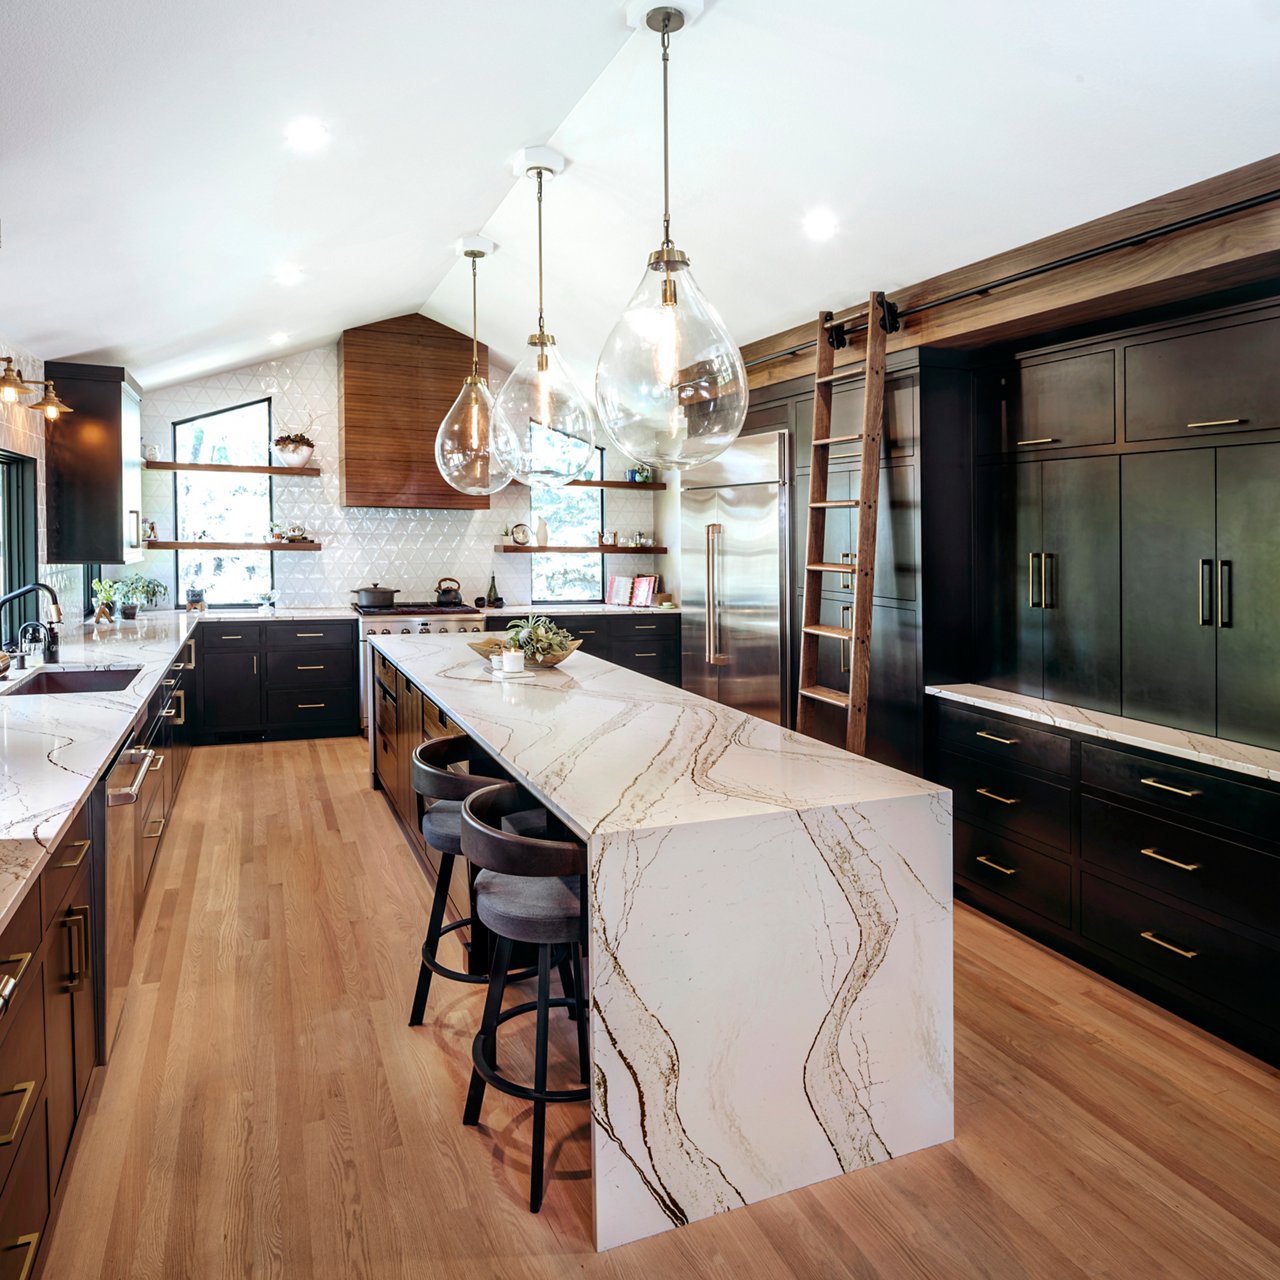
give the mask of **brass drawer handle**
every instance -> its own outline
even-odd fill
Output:
[[[165,758],[164,754],[156,754],[147,772],[157,772],[161,770],[163,766]]]
[[[1247,423],[1249,419],[1241,418],[1234,418],[1230,419],[1216,420],[1194,422],[1189,422],[1185,425],[1190,429],[1207,428],[1231,425],[1243,425]]]
[[[976,793],[985,797],[991,799],[1008,806],[1016,805],[1020,801],[1018,799],[1003,797],[985,788],[981,787],[976,789]]]
[[[187,669],[187,664],[183,662],[176,662],[171,665],[171,670],[183,670]]]
[[[1187,798],[1195,798],[1202,794],[1199,790],[1187,790],[1163,783],[1152,777],[1140,779],[1142,784]]]
[[[1161,854],[1153,847],[1143,847],[1139,851],[1142,855],[1162,862],[1187,872],[1193,872],[1200,869],[1201,864],[1185,863]]]
[[[194,639],[190,639],[185,643],[188,651],[186,661],[184,665],[188,669],[194,669],[196,665],[196,651]]]
[[[977,855],[975,860],[1006,875],[1013,875],[1017,873],[1017,868],[1008,868],[992,860],[985,855]]]
[[[295,669],[299,671],[320,670],[324,670],[325,668],[324,664],[313,664],[309,665],[297,665]]]
[[[36,1086],[36,1081],[24,1081],[8,1089],[0,1090],[0,1097],[13,1096],[21,1093],[23,1097],[9,1131],[5,1134],[0,1136],[0,1147],[12,1145],[20,1129],[25,1112]]]
[[[1020,439],[1015,442],[1019,446],[1029,446],[1053,443],[1058,442],[1058,438],[1052,437],[1042,437],[1044,438],[1024,439]]]
[[[580,629],[578,634],[581,636],[584,635],[593,635],[597,634],[597,631],[593,629],[592,630]]]
[[[295,638],[323,638],[325,634],[323,631],[319,632],[295,633]]]
[[[239,640],[244,639],[242,635],[237,634],[235,635],[225,635],[221,636],[221,640]]]
[[[6,1013],[11,1005],[21,979],[28,967],[32,957],[32,953],[17,953],[8,957],[0,958],[0,964],[18,963],[19,967],[16,974],[0,976],[0,1017]]]
[[[658,656],[657,652],[637,652],[634,656],[637,658],[645,658]]]
[[[57,864],[57,869],[73,869],[81,865],[91,844],[90,839],[68,843],[67,849],[78,849],[79,853],[74,859]]]
[[[1016,745],[1019,740],[1000,737],[987,731],[976,731],[975,736],[982,738],[1004,745]]]
[[[152,839],[159,840],[165,828],[167,819],[162,818],[152,820],[157,824],[155,832],[144,832],[144,839]]]
[[[167,718],[176,717],[178,714],[177,708],[173,707],[165,707],[160,713],[161,717]]]
[[[1195,958],[1199,953],[1195,950],[1186,950],[1167,941],[1150,931],[1142,931],[1140,935],[1143,939],[1187,959]]]
[[[65,988],[69,992],[82,991],[91,975],[91,960],[88,934],[89,930],[89,908],[85,906],[68,908],[64,922],[69,931],[74,924],[77,930],[76,949],[79,955],[73,955],[72,960],[73,967]]]
[[[17,1280],[29,1280],[36,1255],[39,1241],[41,1237],[39,1231],[18,1237],[13,1243],[3,1246],[4,1252],[24,1247],[28,1251],[21,1271]]]
[[[177,680],[172,678],[164,678],[161,683],[165,687],[172,687],[177,684]]]
[[[321,709],[325,707],[326,703],[319,703],[297,704],[297,709]]]
[[[637,630],[652,630],[657,629],[657,624],[635,624],[634,629]]]

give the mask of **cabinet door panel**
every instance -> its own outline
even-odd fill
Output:
[[[1280,748],[1280,568],[1280,523],[1275,506],[1280,495],[1280,444],[1223,448],[1217,450],[1218,576],[1222,596],[1218,606],[1217,655],[1217,732],[1220,737]]]
[[[256,652],[219,651],[211,650],[205,653],[203,661],[203,725],[210,729],[255,728],[262,722],[261,694],[261,660]]]
[[[1215,544],[1214,450],[1190,450],[1125,456],[1121,465],[1123,683],[1123,715],[1211,735],[1215,730],[1215,642],[1213,583]]]
[[[1022,365],[1019,371],[1019,388],[1013,420],[1013,445],[1015,449],[1057,448],[1112,444],[1115,439],[1115,353],[1105,350]]]
[[[916,534],[918,523],[918,498],[916,493],[914,465],[883,466],[880,471],[875,573],[873,595],[878,598],[912,602],[916,600],[920,565]],[[859,510],[855,508],[850,510],[850,548],[857,548]],[[849,497],[860,498],[861,467],[850,472]]]
[[[1048,461],[1042,464],[1043,552],[1045,556],[1044,589],[1044,697],[1103,711],[1120,711],[1120,665],[1119,458],[1107,457]]]

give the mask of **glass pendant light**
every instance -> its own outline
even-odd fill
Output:
[[[557,351],[554,336],[546,332],[544,321],[542,215],[544,174],[556,172],[550,163],[534,163],[525,170],[537,180],[538,291],[538,329],[529,337],[527,352],[503,386],[496,400],[496,412],[507,428],[498,444],[516,479],[528,485],[561,486],[580,476],[595,459],[597,417],[590,399],[577,384]],[[545,156],[548,148],[529,149]]]
[[[717,457],[738,437],[746,415],[748,393],[746,371],[738,348],[716,310],[694,282],[686,254],[675,246],[670,236],[668,75],[670,34],[684,26],[684,15],[679,8],[663,7],[648,12],[646,26],[662,34],[664,211],[662,245],[650,255],[642,280],[604,345],[596,371],[596,397],[604,431],[623,453],[636,461],[662,469],[686,470]]]
[[[495,446],[498,436],[511,430],[494,412],[494,399],[484,377],[479,372],[477,328],[477,263],[488,252],[479,246],[481,237],[467,237],[462,243],[462,254],[470,259],[473,312],[472,366],[460,392],[437,430],[434,449],[437,467],[445,480],[458,491],[474,495],[489,495],[509,484],[513,474],[507,459],[513,451],[511,445],[501,451]]]
[[[2,357],[4,368],[0,376],[0,402],[7,403],[16,403],[21,396],[30,394],[37,390],[39,384],[31,385],[24,381],[20,371],[15,371],[13,367],[13,357]]]
[[[54,383],[49,380],[42,383],[32,384],[31,390],[42,385],[45,389],[44,394],[40,400],[25,406],[33,411],[42,412],[48,421],[55,421],[64,414],[73,413],[72,409],[60,400],[54,392]]]

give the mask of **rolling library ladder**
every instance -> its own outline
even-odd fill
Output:
[[[856,435],[831,436],[833,383],[860,376],[850,369],[834,370],[834,351],[846,345],[845,327],[828,312],[819,317],[808,524],[800,660],[797,726],[800,733],[814,733],[817,703],[830,704],[846,710],[844,748],[857,754],[865,754],[871,648],[872,607],[878,516],[877,512],[885,393],[885,356],[887,335],[898,328],[896,308],[879,292],[872,294],[867,313],[863,431]],[[859,498],[834,500],[828,498],[830,447],[851,442],[862,443]],[[858,508],[857,546],[851,562],[827,560],[827,514],[834,508]],[[841,613],[850,620],[848,627],[824,625],[820,621],[824,575],[853,575],[854,602]],[[818,683],[819,647],[823,642],[850,643],[849,687],[835,688]]]

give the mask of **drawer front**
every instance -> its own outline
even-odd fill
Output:
[[[1109,444],[1115,441],[1115,356],[1111,349],[1077,354],[1019,366],[1019,392],[1012,409],[1013,436],[1009,443],[1015,452]]]
[[[46,925],[42,917],[41,907],[43,883],[38,887],[33,885],[0,938],[0,977],[12,978],[17,983],[10,996],[5,1012],[0,1015],[0,1043],[8,1036],[14,1025],[11,1017],[25,992],[40,983],[38,955]],[[55,913],[61,900],[53,905]]]
[[[1280,900],[1280,857],[1257,851],[1085,795],[1081,800],[1082,849],[1085,860],[1185,900],[1190,904],[1241,921],[1259,929],[1280,934],[1280,915],[1275,906]]]
[[[454,724],[424,695],[422,699],[422,735],[424,740],[450,736],[459,736],[464,732]]]
[[[89,809],[87,802],[77,813],[68,829],[58,842],[42,875],[39,895],[43,900],[43,927],[48,927],[76,877],[80,866],[89,855],[90,845]],[[0,954],[9,954],[12,949],[3,944]],[[19,950],[35,950],[34,946],[24,946]],[[35,945],[39,944],[39,932],[36,933]]]
[[[350,685],[355,677],[354,653],[350,648],[333,650],[316,649],[311,651],[269,650],[266,656],[266,672],[268,686],[302,688],[330,685]]]
[[[938,702],[939,722],[942,738],[950,745],[982,753],[1006,762],[1032,765],[1045,770],[1069,775],[1071,768],[1071,740],[1061,735],[1033,728],[1023,723],[1013,723],[944,702]]]
[[[263,628],[261,624],[232,622],[224,623],[200,623],[200,643],[203,648],[210,650],[234,650],[255,649],[261,647],[263,635]]]
[[[1070,849],[1070,790],[984,761],[973,760],[945,751],[940,754],[941,782],[953,789],[956,810],[985,825],[1030,838],[1065,851]]]
[[[1164,759],[1145,758],[1084,742],[1081,755],[1082,783],[1150,803],[1177,815],[1216,823],[1272,840],[1280,829],[1280,794],[1199,772]]]
[[[678,639],[680,632],[680,615],[675,612],[660,614],[612,614],[607,618],[611,638],[615,641],[632,639],[659,638],[669,638]]]
[[[1082,932],[1086,938],[1136,962],[1144,968],[1272,1027],[1280,1026],[1280,1004],[1274,996],[1280,981],[1280,949],[1268,947],[1086,873],[1082,878]]]
[[[270,690],[267,696],[269,725],[280,727],[303,727],[310,724],[331,724],[337,722],[348,722],[353,718],[355,710],[355,690],[349,687],[340,689],[296,690]]]
[[[355,624],[343,621],[312,622],[277,622],[266,624],[266,643],[269,648],[280,649],[340,648],[353,645],[355,640]]]
[[[611,619],[603,615],[572,615],[558,617],[554,620],[582,642],[579,651],[608,660]]]
[[[653,678],[670,680],[679,667],[680,654],[678,641],[674,639],[629,639],[620,641],[613,640],[610,650],[610,660],[622,667]]]
[[[376,678],[390,689],[394,689],[397,671],[395,667],[380,651],[369,650],[373,657],[373,667]]]
[[[32,1101],[33,1115],[24,1139],[16,1153],[11,1174],[0,1199],[0,1276],[5,1280],[16,1280],[34,1274],[36,1255],[42,1244],[50,1208],[48,1177],[48,1134],[45,1098]]]
[[[1071,874],[1069,865],[1028,847],[976,828],[961,820],[955,823],[955,873],[957,877],[978,885],[1030,910],[1063,927],[1069,927],[1071,922]]]
[[[0,1050],[0,1186],[8,1175],[29,1126],[39,1107],[39,1099],[46,1073],[44,1003],[40,991],[33,987],[15,1001],[4,1019],[12,1021]],[[43,975],[37,968],[36,979]]]

